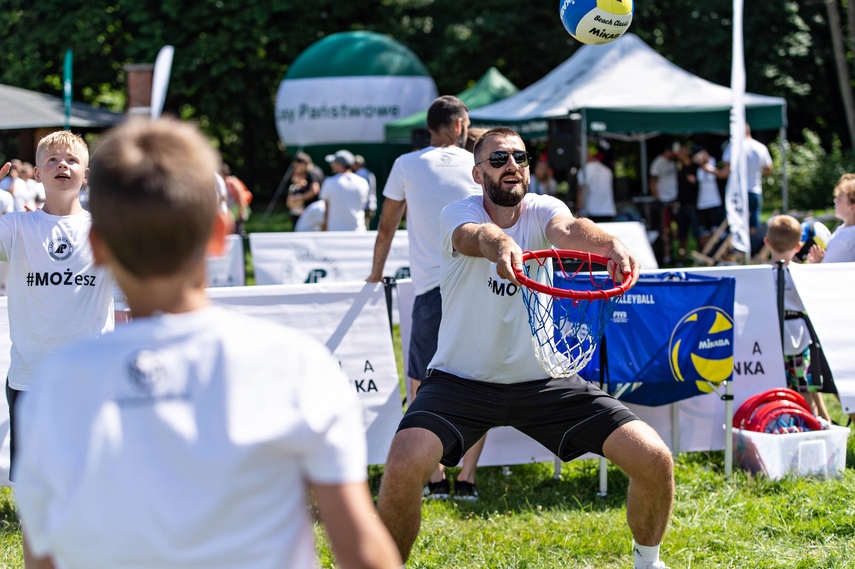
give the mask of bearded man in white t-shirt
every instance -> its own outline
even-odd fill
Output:
[[[452,96],[441,96],[432,103],[427,114],[427,124],[431,135],[429,147],[401,156],[395,161],[383,192],[384,198],[375,246],[372,271],[366,281],[380,282],[394,235],[406,209],[411,277],[417,291],[412,314],[412,327],[407,374],[411,381],[411,394],[415,394],[427,371],[427,365],[436,351],[437,336],[442,315],[440,288],[440,261],[441,253],[438,229],[440,213],[445,206],[457,200],[481,193],[481,189],[472,179],[473,154],[464,149],[469,122],[468,109],[460,99]],[[483,444],[482,439],[465,458],[455,484],[455,499],[477,499],[475,487],[475,469]],[[439,468],[425,487],[425,497],[444,499],[451,496],[450,485]]]
[[[553,247],[594,252],[609,258],[609,273],[618,281],[638,278],[640,264],[619,240],[601,230],[590,220],[574,218],[565,204],[553,197],[528,193],[530,158],[520,137],[510,129],[499,127],[486,132],[476,143],[473,179],[483,187],[483,196],[474,196],[452,203],[443,210],[440,221],[442,314],[438,347],[420,391],[403,418],[391,445],[378,500],[378,510],[406,561],[419,530],[421,483],[428,479],[437,461],[450,466],[491,427],[511,426],[533,438],[567,462],[589,451],[604,456],[621,468],[630,477],[626,517],[634,537],[635,569],[666,569],[659,557],[659,545],[667,526],[674,494],[673,464],[669,450],[657,433],[618,401],[578,376],[556,379],[547,378],[532,349],[527,314],[514,270],[522,270],[522,251]]]

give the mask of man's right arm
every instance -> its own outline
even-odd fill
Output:
[[[393,239],[403,217],[406,202],[386,198],[382,205],[381,212],[374,249],[374,254],[371,274],[366,279],[367,282],[381,282],[383,277],[383,272]]]
[[[474,223],[464,223],[456,228],[452,234],[452,243],[454,250],[463,255],[474,257],[483,257],[496,264],[497,275],[519,286],[520,284],[513,269],[522,270],[522,250],[517,243],[496,225],[491,223],[478,224]]]

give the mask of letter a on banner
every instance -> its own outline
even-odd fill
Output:
[[[730,173],[726,187],[726,209],[727,219],[731,234],[731,244],[737,250],[745,253],[749,258],[751,249],[748,217],[749,213],[747,189],[747,173],[743,149],[745,137],[745,73],[742,24],[743,0],[733,0],[733,9],[732,69],[731,78],[732,107],[730,117]]]
[[[156,120],[160,115],[163,109],[168,86],[174,52],[173,46],[169,45],[162,47],[156,59],[153,72],[151,102],[151,116],[152,120]]]

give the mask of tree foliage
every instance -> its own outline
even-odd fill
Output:
[[[557,2],[522,3],[510,0],[488,0],[475,4],[451,0],[364,0],[349,3],[315,0],[309,4],[292,0],[200,0],[191,3],[174,0],[94,0],[79,4],[48,0],[1,0],[0,82],[57,95],[61,94],[62,58],[67,47],[75,51],[74,99],[120,111],[125,105],[125,64],[153,62],[162,45],[174,45],[175,55],[165,111],[198,122],[217,144],[233,170],[263,195],[272,193],[287,161],[277,137],[273,116],[275,91],[292,61],[308,46],[331,33],[362,29],[390,35],[414,51],[430,70],[441,94],[456,94],[471,85],[492,65],[521,88],[533,83],[570,56],[579,46],[560,25]],[[777,1],[746,4],[744,19],[748,91],[787,98],[791,134],[807,128],[817,132],[828,148],[842,119],[823,5],[818,2]],[[631,30],[679,66],[724,86],[730,83],[731,0],[638,2]]]

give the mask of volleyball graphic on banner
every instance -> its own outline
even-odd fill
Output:
[[[700,391],[712,392],[712,385],[717,385],[731,377],[733,370],[733,323],[731,317],[723,310],[717,307],[707,306],[692,311],[685,315],[674,328],[668,350],[672,374],[677,381],[694,381]]]
[[[559,7],[559,15],[566,30],[577,40],[586,44],[603,44],[608,43],[620,37],[627,31],[632,20],[633,12],[633,0],[561,0]]]

